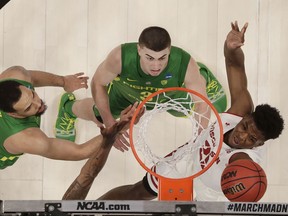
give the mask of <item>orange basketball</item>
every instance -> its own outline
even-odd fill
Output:
[[[227,165],[222,174],[221,179],[221,187],[224,194],[228,200],[235,202],[256,202],[260,200],[265,193],[267,186],[267,180],[266,175],[264,171],[260,165],[253,161],[245,159],[240,159],[242,160],[237,160]]]

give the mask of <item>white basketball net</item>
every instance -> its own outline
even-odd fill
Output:
[[[183,178],[191,176],[198,172],[210,162],[213,157],[205,158],[199,158],[199,152],[201,147],[203,152],[204,150],[217,152],[218,145],[210,144],[204,141],[209,135],[211,127],[215,128],[215,124],[216,115],[212,110],[210,119],[205,116],[210,111],[210,107],[205,101],[201,99],[192,102],[190,93],[188,93],[182,98],[173,99],[169,94],[171,92],[163,92],[154,97],[152,102],[146,102],[145,105],[147,109],[138,124],[134,125],[133,132],[133,143],[138,156],[145,165],[146,167],[150,168],[160,163],[161,167],[157,167],[157,173],[162,176],[170,178]],[[188,136],[187,136],[171,150],[167,150],[165,145],[161,150],[162,155],[156,154],[151,148],[156,145],[160,144],[157,135],[170,126],[168,122],[164,118],[164,126],[159,126],[152,130],[153,121],[160,124],[163,119],[156,119],[163,114],[166,119],[168,114],[172,120],[172,124],[177,119],[181,119],[179,127],[183,127],[178,132],[176,131],[175,135],[182,136],[181,133],[188,127]],[[199,114],[192,109],[198,103],[204,103],[208,106],[204,113]],[[174,117],[166,111],[181,113],[185,118]],[[180,147],[177,151],[172,153],[173,157],[165,157],[166,155],[185,143],[189,143],[184,147]],[[198,123],[204,120],[208,121],[208,125],[207,129],[204,128]],[[158,171],[164,166],[166,167],[161,171],[161,175]],[[200,162],[195,165],[195,160]],[[216,143],[219,140],[216,135]],[[198,131],[202,131],[200,136]],[[174,142],[179,142],[179,140],[175,140]],[[166,136],[169,136],[168,131]]]

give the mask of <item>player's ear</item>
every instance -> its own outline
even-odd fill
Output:
[[[138,43],[137,46],[138,55],[140,55],[141,47]]]

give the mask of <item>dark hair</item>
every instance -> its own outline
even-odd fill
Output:
[[[140,35],[139,38],[138,42],[140,47],[144,46],[156,52],[164,50],[166,48],[171,46],[171,39],[169,33],[163,28],[155,26],[150,26],[152,27],[145,28]]]
[[[284,121],[282,117],[279,112],[279,110],[267,104],[261,104],[263,105],[258,105],[255,110],[252,114],[253,119],[255,122],[256,126],[263,134],[266,140],[278,138],[281,133],[284,128]]]
[[[10,80],[6,80],[8,81],[4,81],[0,82],[0,110],[4,111],[5,112],[13,112],[17,111],[13,108],[13,106],[20,98],[22,93],[19,87],[21,84],[16,81]]]

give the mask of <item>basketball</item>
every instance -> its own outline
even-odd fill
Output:
[[[262,198],[265,193],[267,186],[267,180],[266,175],[264,171],[260,165],[255,162],[251,160],[245,159],[240,159],[242,160],[237,160],[229,164],[224,170],[221,177],[221,187],[223,192],[227,199],[233,202],[257,202]]]

